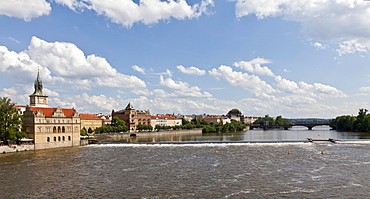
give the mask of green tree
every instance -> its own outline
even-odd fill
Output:
[[[125,121],[122,120],[117,117],[113,117],[111,122],[111,126],[117,127],[122,126],[126,126],[126,125]]]
[[[21,132],[22,120],[21,121],[22,116],[19,114],[18,109],[14,107],[15,103],[12,103],[10,99],[6,97],[1,97],[0,100],[0,140],[4,141],[6,144],[9,139],[10,141],[14,140],[18,141],[23,138],[27,137],[27,133]]]
[[[80,130],[80,135],[83,136],[87,134],[86,128],[85,127]]]

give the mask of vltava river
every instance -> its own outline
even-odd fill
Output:
[[[0,154],[0,198],[283,198],[370,198],[370,176],[370,145],[367,141],[335,144],[327,142],[311,143],[296,142],[280,143],[238,143],[228,144],[222,143],[192,144],[140,144],[120,143],[91,145],[84,147],[65,148],[4,154]],[[255,130],[242,133],[204,136],[196,139],[201,141],[244,140],[266,140],[266,135],[271,140],[299,140],[316,136],[322,138],[330,137],[336,139],[355,139],[368,138],[366,134],[342,133],[325,129],[318,129],[311,131],[300,129],[293,129],[288,131],[276,130],[265,131]]]

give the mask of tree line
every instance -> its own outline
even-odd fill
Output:
[[[257,124],[262,126],[267,125],[289,125],[293,124],[291,122],[287,120],[282,118],[282,116],[277,116],[276,118],[270,117],[267,115],[264,117],[262,117],[256,120],[253,124]]]
[[[337,130],[343,131],[360,132],[370,132],[370,114],[369,114],[367,109],[359,109],[358,115],[356,116],[345,115],[336,117],[336,118],[331,120],[330,123],[336,125]]]
[[[22,114],[21,116],[17,108],[15,108],[14,105],[9,98],[5,97],[0,97],[0,140],[5,144],[7,144],[12,141],[16,141],[19,142],[22,138],[26,138],[27,134],[21,131],[22,125],[23,125],[22,120]]]

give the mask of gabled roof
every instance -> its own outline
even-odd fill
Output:
[[[95,115],[91,114],[78,114],[80,115],[80,119],[82,119],[89,120],[87,119],[94,120],[102,120],[102,119]]]
[[[56,108],[51,108],[35,107],[30,107],[30,111],[31,110],[35,113],[37,113],[37,111],[41,111],[45,117],[52,117],[53,113],[58,109]],[[73,109],[61,109],[64,114],[67,118],[70,118],[77,112]]]

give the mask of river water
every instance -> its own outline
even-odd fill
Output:
[[[253,130],[240,133],[198,136],[193,139],[183,138],[184,143],[176,144],[164,144],[164,137],[158,144],[116,143],[91,145],[83,147],[79,147],[0,154],[0,198],[284,198],[370,198],[370,145],[368,141],[370,135],[366,134],[331,131],[325,128],[315,128],[311,131],[300,128],[294,128],[288,131],[280,130]],[[295,141],[305,139],[308,137],[324,139],[329,138],[358,141],[338,144],[327,142],[308,143]],[[292,140],[292,142],[250,143],[224,143],[218,141],[278,141],[281,140]],[[214,143],[197,144],[192,141],[214,141]],[[174,141],[173,137],[167,139]]]

